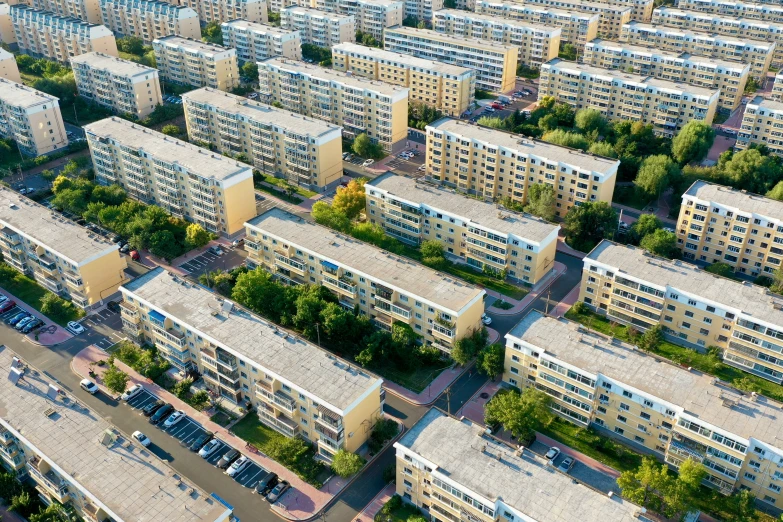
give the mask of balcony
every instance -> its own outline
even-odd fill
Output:
[[[304,262],[299,260],[295,258],[290,258],[278,252],[275,252],[275,256],[276,264],[285,266],[287,269],[292,270],[300,275],[304,276],[305,274],[306,266]]]
[[[375,304],[374,303],[375,309],[379,309],[390,314],[395,318],[406,323],[410,322],[411,318],[410,308],[401,304],[389,302],[389,300],[383,299],[378,295],[376,295]]]
[[[273,400],[274,406],[281,408],[286,411],[293,413],[296,409],[296,401],[289,395],[282,391],[279,390],[274,393]]]
[[[327,287],[336,290],[338,293],[346,295],[352,298],[356,296],[356,285],[327,275],[322,272],[322,284]]]
[[[271,384],[265,381],[257,381],[255,389],[256,396],[260,399],[266,401],[274,401],[274,394],[273,389]]]
[[[299,427],[297,423],[291,419],[285,416],[275,416],[274,410],[272,409],[264,403],[259,403],[258,414],[260,421],[271,428],[289,437],[294,437],[298,435],[299,431]]]
[[[216,352],[216,359],[219,364],[231,370],[238,370],[236,359],[233,355],[227,353],[222,350],[218,349]]]
[[[59,502],[66,503],[69,499],[68,483],[61,479],[56,473],[52,471],[50,465],[38,457],[28,461],[28,469],[33,479],[39,486],[39,491],[54,498]]]
[[[121,314],[122,320],[137,324],[140,323],[140,316],[137,308],[133,305],[125,301],[120,301]]]
[[[184,347],[186,344],[185,338],[185,334],[174,329],[170,328],[165,330],[162,328],[157,326],[153,326],[156,336],[167,342],[169,342],[179,347]]]
[[[432,325],[432,332],[434,337],[442,339],[448,342],[452,341],[454,337],[454,330],[445,327],[436,323]]]

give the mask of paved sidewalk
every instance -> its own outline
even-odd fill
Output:
[[[565,313],[569,310],[578,299],[580,289],[580,285],[577,285],[555,306],[550,315],[553,317],[558,318],[563,317]]]
[[[552,270],[534,286],[532,290],[521,300],[516,300],[489,289],[485,289],[487,294],[498,299],[513,305],[512,308],[505,310],[492,306],[489,307],[489,311],[494,315],[515,315],[519,314],[523,311],[554,283],[554,281],[567,271],[567,267],[563,264],[556,261],[555,262]]]
[[[28,522],[22,516],[13,511],[11,511],[5,506],[0,505],[0,519],[4,522]]]
[[[577,250],[573,248],[566,244],[564,237],[560,236],[558,238],[558,242],[556,247],[557,251],[559,251],[577,258],[583,259],[587,254]]]
[[[18,307],[40,318],[44,318],[47,325],[57,327],[53,333],[43,333],[39,334],[38,341],[35,340],[35,333],[30,333],[26,335],[30,342],[37,345],[46,346],[54,346],[71,339],[73,335],[46,316],[31,306],[21,300],[3,288],[2,291],[10,299],[15,301]]]
[[[354,518],[352,522],[373,522],[375,516],[396,492],[395,483],[389,484],[376,495],[366,507]]]

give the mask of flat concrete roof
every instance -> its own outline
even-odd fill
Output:
[[[561,32],[562,28],[554,26],[532,23],[521,20],[506,18],[499,18],[495,16],[457,9],[442,9],[433,12],[434,17],[444,16],[460,19],[483,20],[498,25],[535,30],[545,32]]]
[[[43,92],[19,83],[14,82],[6,78],[0,77],[0,100],[14,107],[28,108],[43,104],[57,104],[59,107],[59,100],[55,97]]]
[[[696,18],[709,19],[716,21],[721,21],[720,25],[752,26],[764,28],[771,30],[782,27],[782,25],[763,20],[757,20],[739,17],[728,16],[720,13],[710,13],[664,6],[655,9],[653,16],[657,14],[663,15],[668,14],[688,19]]]
[[[117,76],[132,77],[137,75],[157,73],[157,69],[153,68],[131,61],[97,52],[91,52],[72,57],[70,61],[72,65],[76,63],[84,64],[93,68],[108,71]]]
[[[696,180],[684,194],[698,200],[730,207],[742,212],[752,213],[773,220],[783,222],[783,202],[763,196],[700,180]]]
[[[197,51],[200,55],[207,56],[214,56],[223,53],[232,51],[236,52],[235,49],[216,44],[201,41],[176,35],[171,35],[156,39],[152,43],[169,47],[173,47],[185,49],[191,51]]]
[[[476,0],[476,4],[493,4],[500,5],[515,10],[543,12],[550,13],[557,16],[589,20],[593,19],[597,20],[601,17],[599,13],[590,13],[571,9],[559,8],[554,8],[546,5],[542,5],[523,3],[516,3],[515,0]]]
[[[415,28],[403,26],[387,27],[384,31],[384,41],[387,36],[400,35],[406,36],[410,38],[431,40],[446,43],[450,45],[462,45],[474,48],[487,50],[493,52],[507,52],[518,49],[518,46],[505,44],[493,41],[442,33],[432,30]]]
[[[298,6],[289,6],[281,9],[281,12],[292,13],[303,13],[312,16],[316,16],[329,19],[336,21],[350,19],[355,20],[354,15],[346,15],[338,13],[330,12],[308,7]]]
[[[413,203],[426,205],[466,219],[473,223],[502,234],[509,234],[529,242],[539,244],[557,231],[560,227],[532,215],[514,212],[504,209],[500,211],[496,205],[464,196],[448,190],[389,172],[366,183],[365,188],[375,188],[385,191],[391,195]],[[498,217],[501,213],[503,218]]]
[[[633,29],[637,28],[642,30],[654,32],[673,33],[681,35],[683,39],[691,41],[696,38],[703,39],[708,39],[740,45],[744,47],[752,47],[771,48],[774,42],[768,42],[761,40],[756,40],[743,37],[737,37],[715,33],[695,31],[681,28],[643,23],[635,21],[631,21],[623,25]]]
[[[765,98],[761,96],[755,96],[754,99],[748,102],[748,105],[752,105],[772,111],[783,111],[783,102],[778,100],[770,99]]]
[[[531,139],[521,135],[517,135],[504,131],[471,124],[456,119],[444,118],[431,124],[426,128],[454,134],[493,145],[515,150],[522,154],[532,155],[571,165],[594,172],[604,174],[614,174],[619,166],[619,160],[588,154],[582,151]]]
[[[586,46],[593,46],[615,50],[620,52],[627,51],[636,54],[651,56],[655,55],[664,57],[668,59],[695,62],[700,65],[717,66],[733,69],[749,69],[750,65],[744,62],[737,60],[728,60],[701,55],[697,55],[685,52],[674,51],[641,45],[636,45],[628,43],[597,38],[587,42]]]
[[[452,75],[458,77],[465,75],[475,75],[475,71],[472,69],[417,57],[401,53],[370,47],[348,42],[344,42],[332,47],[333,54],[336,51],[343,53],[354,53],[379,62],[387,64],[400,64],[421,70],[436,73]]]
[[[291,29],[284,29],[280,27],[257,22],[250,21],[242,19],[234,19],[236,20],[227,21],[220,25],[223,27],[229,27],[237,29],[248,30],[255,33],[272,34],[278,34],[285,35],[290,34],[296,31]]]
[[[182,522],[227,520],[228,509],[187,479],[182,482],[178,474],[151,452],[134,442],[85,405],[67,393],[52,400],[47,397],[50,384],[55,384],[41,372],[29,367],[20,381],[15,385],[8,379],[15,353],[5,346],[0,346],[0,371],[5,376],[0,379],[0,424],[38,451],[59,475],[70,483],[70,489],[78,488],[94,504],[99,505],[117,521],[141,522],[177,521]],[[118,437],[116,441],[107,445],[100,443],[107,431]]]
[[[123,286],[121,290],[145,301],[177,322],[208,337],[243,359],[252,361],[296,386],[316,396],[320,401],[344,411],[371,390],[377,388],[380,394],[381,379],[303,340],[292,333],[236,305],[201,286],[185,280],[159,267]],[[229,313],[224,307],[228,303],[233,305]]]
[[[474,300],[484,294],[484,290],[469,284],[455,277],[442,274],[432,269],[403,257],[392,254],[371,245],[302,219],[279,208],[274,208],[248,221],[248,225],[304,249],[311,251],[316,255],[349,268],[352,272],[365,275],[393,287],[399,288],[403,293],[428,301],[457,313]]]
[[[622,499],[618,494],[611,497],[577,482],[571,477],[554,469],[528,450],[521,456],[515,453],[515,449],[484,434],[485,428],[467,420],[459,421],[434,408],[429,411],[395,443],[395,447],[402,447],[418,455],[436,466],[433,473],[461,486],[493,502],[499,501],[539,522],[638,522],[635,514],[641,512],[640,507]]]
[[[110,242],[69,220],[57,213],[5,187],[0,187],[0,224],[45,246],[70,260],[78,265],[98,258],[118,249],[117,245]]]
[[[144,151],[163,161],[177,164],[191,172],[208,179],[227,180],[234,176],[249,173],[252,167],[222,155],[146,128],[117,117],[110,117],[87,125],[83,127],[86,133],[97,138],[109,138],[125,146]]]
[[[761,396],[752,401],[749,393],[745,395],[730,386],[713,382],[714,376],[693,370],[689,371],[668,361],[637,349],[633,346],[588,330],[578,323],[544,316],[539,311],[532,311],[507,334],[544,350],[554,357],[594,375],[602,375],[621,382],[682,409],[689,415],[748,440],[752,437],[775,447],[783,449],[780,443],[783,432],[783,405]],[[724,405],[724,398],[733,401],[736,405],[729,407]]]

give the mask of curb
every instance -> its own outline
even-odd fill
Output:
[[[499,311],[490,311],[493,315],[512,316],[521,314],[536,300],[541,297],[541,294],[547,290],[567,271],[567,266],[563,271],[558,273],[544,286],[540,289],[535,292],[537,292],[534,298],[526,305],[518,311],[513,311],[514,308],[506,310],[500,309],[498,308]],[[523,301],[519,301],[520,304]]]
[[[415,406],[430,406],[436,402],[444,391],[442,389],[435,398],[428,402],[420,402],[412,400],[404,396],[389,388],[384,388],[387,392],[404,401]],[[472,368],[475,364],[475,358],[468,365],[464,366],[462,371],[458,374],[447,384],[445,388],[452,385],[457,380],[464,375],[465,372]],[[422,392],[416,395],[421,395]]]
[[[360,518],[370,505],[374,503],[379,497],[381,497],[385,489],[394,482],[390,482],[383,487],[368,503],[359,513],[356,517],[353,518],[351,522],[355,522],[360,520]]]

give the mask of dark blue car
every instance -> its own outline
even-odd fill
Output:
[[[7,321],[8,324],[14,326],[20,321],[30,315],[26,312],[20,312]]]

